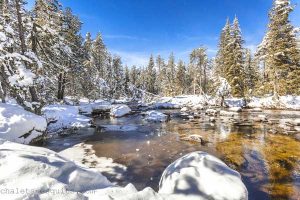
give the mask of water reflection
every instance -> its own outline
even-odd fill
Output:
[[[144,121],[142,117],[138,115],[113,120],[107,119],[97,121],[98,126],[109,125],[123,125],[137,126],[131,131],[105,130],[101,128],[92,135],[87,137],[89,144],[92,144],[97,156],[111,157],[118,163],[126,165],[128,169],[124,177],[127,178],[118,181],[119,184],[124,185],[131,182],[139,189],[149,186],[157,190],[159,180],[164,169],[171,163],[178,158],[190,152],[197,151],[205,151],[218,157],[231,167],[240,172],[249,192],[249,199],[300,199],[300,142],[289,136],[268,133],[269,129],[274,129],[273,125],[253,122],[251,113],[244,112],[233,119],[226,117],[217,117],[215,123],[211,123],[209,117],[202,115],[200,119],[195,119],[191,121],[181,119],[174,113],[171,121],[163,124],[151,123]],[[299,112],[292,112],[284,111],[280,112],[266,111],[264,114],[273,119],[293,118],[300,117]],[[200,135],[204,142],[202,143],[181,141],[179,137],[183,135]]]

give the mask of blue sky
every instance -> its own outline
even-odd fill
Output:
[[[147,63],[150,54],[161,54],[166,59],[172,50],[177,58],[186,61],[191,50],[202,45],[208,48],[208,53],[211,57],[215,55],[220,31],[224,25],[227,17],[232,20],[236,14],[239,18],[244,39],[246,41],[245,46],[254,49],[257,44],[259,44],[265,32],[268,21],[268,12],[272,5],[272,0],[60,0],[64,7],[71,7],[74,13],[79,16],[83,24],[82,35],[89,31],[94,36],[100,31],[110,52],[118,54],[122,57],[123,63],[130,66],[134,64],[139,65]],[[300,0],[292,0],[292,4],[299,4],[290,18],[295,26],[300,26]],[[29,0],[29,6],[33,5],[33,0]]]

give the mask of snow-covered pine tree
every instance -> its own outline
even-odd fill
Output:
[[[112,62],[113,75],[112,78],[112,96],[117,99],[123,96],[125,92],[124,91],[124,86],[123,82],[124,78],[124,74],[122,64],[121,58],[118,56],[114,56]]]
[[[244,95],[244,80],[245,76],[244,67],[243,60],[244,62],[244,51],[243,46],[242,46],[244,42],[242,38],[241,31],[238,19],[239,18],[235,17],[233,24],[231,28],[231,38],[230,42],[227,46],[228,48],[226,52],[227,54],[228,52],[228,58],[230,58],[233,60],[228,60],[226,70],[225,76],[231,86],[232,94],[234,96],[239,97],[243,97]]]
[[[41,104],[38,94],[35,87],[37,83],[37,77],[35,73],[38,68],[34,68],[37,66],[41,67],[40,63],[35,54],[28,50],[27,45],[27,40],[29,32],[28,25],[30,26],[30,19],[28,13],[24,8],[25,1],[17,0],[6,0],[2,2],[0,19],[1,23],[0,28],[0,52],[1,80],[0,94],[3,102],[5,102],[5,97],[9,95],[15,98],[17,102],[28,110],[38,113],[40,112]]]
[[[70,54],[71,58],[69,59],[68,68],[67,78],[69,83],[67,89],[66,87],[66,92],[68,95],[72,95],[73,97],[77,96],[79,97],[81,92],[80,88],[81,86],[80,84],[82,76],[80,75],[83,73],[83,69],[82,65],[83,59],[84,54],[82,46],[82,38],[79,32],[81,30],[81,26],[82,24],[77,16],[73,15],[72,11],[70,8],[66,8],[63,14],[63,36],[66,43],[67,43],[71,50],[72,54]]]
[[[274,0],[272,9],[269,14],[270,21],[268,27],[267,37],[265,37],[265,47],[266,51],[265,58],[268,71],[267,72],[273,85],[273,94],[275,99],[278,99],[278,95],[293,94],[300,94],[299,85],[299,67],[295,64],[299,63],[299,52],[297,49],[296,37],[294,29],[289,20],[289,14],[294,10],[289,0]]]
[[[207,78],[206,73],[207,71],[208,59],[206,51],[206,48],[200,47],[202,48],[194,49],[190,55],[190,61],[192,73],[193,90],[194,94],[202,94],[207,92]]]
[[[245,49],[245,53],[244,68],[245,76],[244,81],[245,91],[245,95],[247,94],[248,96],[252,95],[255,89],[257,83],[259,79],[260,75],[259,76],[258,66],[257,62],[253,59],[250,49]]]
[[[153,55],[151,55],[149,61],[146,71],[146,87],[148,92],[154,94],[158,93],[157,92],[157,90],[155,86],[156,80],[156,73],[154,60]]]
[[[176,77],[175,81],[176,87],[176,94],[181,95],[185,93],[186,91],[186,68],[184,62],[181,60],[180,59],[177,65]]]
[[[172,52],[169,57],[167,66],[166,67],[166,74],[165,88],[165,95],[170,96],[174,96],[175,94],[175,79],[176,71],[175,58],[173,52]]]
[[[163,94],[165,91],[165,87],[164,87],[166,83],[166,66],[163,58],[159,55],[156,58],[156,62],[157,76],[156,87],[158,91],[156,92],[159,94]]]
[[[230,63],[226,62],[227,60],[231,60],[229,59],[228,58],[228,48],[230,43],[231,37],[231,30],[229,18],[228,18],[224,27],[222,30],[219,41],[218,48],[219,48],[217,53],[216,60],[215,73],[219,75],[220,76],[224,77],[225,75],[226,70],[230,67],[226,66]]]

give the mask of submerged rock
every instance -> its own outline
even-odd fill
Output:
[[[230,112],[222,110],[221,112],[220,110],[220,116],[235,117],[233,116],[237,114],[234,112]]]
[[[205,200],[209,199],[220,200],[228,199],[233,200],[248,200],[248,192],[242,181],[239,173],[231,169],[223,162],[217,158],[204,152],[194,152],[180,158],[166,168],[162,175],[159,186],[159,194],[168,195],[170,199],[191,200]]]
[[[196,142],[201,143],[202,143],[202,136],[194,134],[192,135],[183,135],[180,139],[184,141]]]

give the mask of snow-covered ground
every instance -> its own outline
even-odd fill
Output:
[[[65,151],[58,154],[48,149],[19,144],[0,139],[0,171],[6,173],[0,173],[0,183],[1,199],[9,200],[12,199],[63,199],[76,200],[81,199],[122,200],[164,200],[205,199],[206,195],[210,195],[216,199],[225,199],[222,197],[233,197],[229,199],[247,199],[247,191],[240,179],[239,174],[214,157],[202,152],[196,152],[183,157],[172,164],[165,170],[161,179],[159,193],[155,193],[150,187],[138,192],[131,183],[125,187],[119,187],[113,184],[96,169],[89,169],[62,156],[72,156],[76,162],[79,156],[73,153],[76,152],[82,154],[82,150],[76,151]],[[196,184],[196,192],[185,192],[189,189],[187,184]],[[190,182],[191,175],[195,181]]]
[[[78,106],[74,106],[58,104],[54,104],[56,105],[51,105],[47,106],[42,109],[43,115],[46,119],[49,125],[48,124],[47,131],[48,133],[52,133],[59,132],[65,129],[76,128],[91,126],[90,125],[91,118],[79,114],[79,110]]]
[[[283,109],[300,110],[300,96],[281,96],[278,101],[274,101],[272,96],[268,97],[263,97],[259,98],[255,97],[250,98],[250,102],[246,105],[245,99],[239,98],[225,98],[224,104],[228,107],[232,107],[241,108],[247,106],[251,108],[279,109]],[[194,95],[182,95],[184,96],[169,97],[165,97],[161,98],[154,102],[149,105],[151,109],[175,109],[187,107],[196,110],[199,108],[217,106],[219,105],[217,98],[201,95],[198,96]]]
[[[7,140],[24,144],[28,144],[33,140],[44,134],[46,129],[47,125],[45,118],[24,110],[22,107],[15,104],[8,104],[0,103],[0,137]]]
[[[260,98],[253,97],[248,105],[249,107],[254,108],[258,108],[277,109],[283,109],[300,110],[300,96],[283,96],[279,97],[279,101],[274,100],[272,97],[272,96],[268,97]]]

